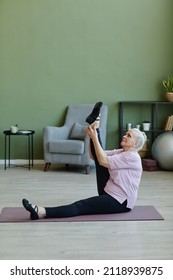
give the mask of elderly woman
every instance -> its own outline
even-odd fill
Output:
[[[78,201],[68,205],[52,207],[43,207],[30,204],[28,200],[23,199],[22,202],[25,209],[30,212],[30,218],[34,220],[42,218],[54,218],[69,217],[81,215],[114,213],[127,212],[133,209],[137,198],[138,188],[141,180],[142,170],[141,159],[138,152],[143,146],[146,140],[146,135],[136,128],[134,128],[128,131],[123,137],[121,143],[121,149],[119,149],[104,151],[102,147],[99,131],[99,115],[102,102],[97,102],[91,113],[86,119],[89,124],[86,130],[87,135],[90,137],[90,141],[89,150],[91,158],[95,161],[98,193],[98,196],[95,196]]]

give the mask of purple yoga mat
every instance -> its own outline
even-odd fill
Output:
[[[101,221],[134,221],[155,220],[164,220],[164,219],[155,208],[154,206],[135,206],[134,209],[129,212],[124,213],[112,214],[107,214],[87,215],[83,215],[74,217],[62,218],[38,219],[40,220],[30,220],[30,213],[26,211],[23,207],[7,207],[3,208],[1,213],[0,216],[0,223],[9,223],[14,222],[12,223],[21,222],[81,222],[86,221],[84,222]]]

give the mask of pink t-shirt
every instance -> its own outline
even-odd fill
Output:
[[[133,208],[137,198],[137,194],[142,174],[142,166],[141,159],[138,153],[139,152],[127,151],[123,151],[123,149],[116,149],[118,150],[106,151],[105,151],[108,157],[108,159],[110,167],[109,169],[110,177],[104,189],[107,193],[113,197],[121,203],[123,203],[127,198],[127,207],[131,209]]]

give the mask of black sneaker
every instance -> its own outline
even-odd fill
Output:
[[[100,110],[103,104],[102,102],[97,102],[94,107],[90,115],[86,118],[86,122],[90,124],[91,124],[96,121],[96,120],[100,113]]]

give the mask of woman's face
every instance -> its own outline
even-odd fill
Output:
[[[135,150],[136,144],[137,144],[136,141],[134,133],[134,131],[130,130],[128,131],[127,131],[125,135],[123,137],[121,143],[121,147],[125,150]]]

